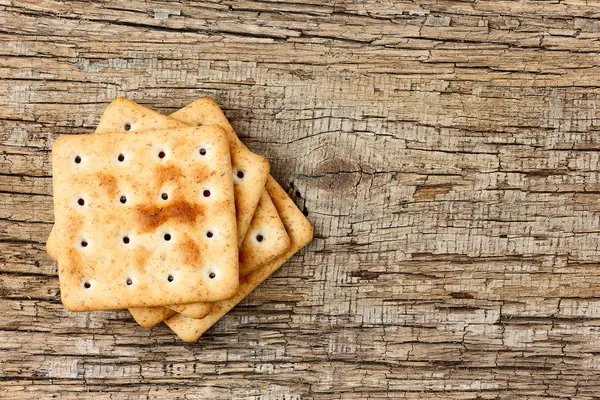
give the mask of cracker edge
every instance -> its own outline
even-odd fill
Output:
[[[213,303],[208,302],[204,303],[179,304],[166,306],[166,307],[175,312],[186,316],[192,318],[196,319],[200,319],[206,317],[211,311]],[[174,314],[172,314],[163,318],[163,320],[168,318]]]

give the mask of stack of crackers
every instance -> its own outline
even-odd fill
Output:
[[[149,328],[164,321],[183,341],[194,341],[313,238],[311,225],[289,196],[271,176],[267,158],[250,152],[239,139],[217,103],[211,99],[202,98],[167,117],[124,98],[117,98],[106,108],[94,135],[64,135],[57,139],[52,150],[55,223],[47,243],[47,252],[58,264],[62,303],[71,311],[90,311],[128,309],[139,324]]]

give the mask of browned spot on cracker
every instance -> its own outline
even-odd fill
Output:
[[[99,186],[105,189],[109,197],[112,198],[117,195],[118,187],[117,180],[114,176],[103,173],[98,173],[94,175],[98,182],[98,186]]]
[[[134,211],[135,218],[141,230],[144,232],[152,231],[167,221],[172,220],[189,225],[193,225],[196,221],[198,217],[204,215],[204,208],[198,204],[190,203],[184,200],[175,200],[166,206],[148,205],[139,205]]]
[[[210,178],[215,176],[217,172],[218,171],[207,171],[204,169],[200,167],[196,168],[192,168],[186,175],[187,175],[189,179],[196,183],[201,183],[206,181]]]
[[[82,277],[83,275],[83,260],[78,248],[76,248],[76,238],[78,238],[83,225],[84,217],[76,212],[68,216],[66,224],[66,229],[58,232],[56,234],[60,235],[66,246],[66,257],[67,261],[66,266],[71,274]]]
[[[201,256],[200,249],[197,243],[193,240],[186,234],[183,240],[179,241],[177,246],[177,250],[183,257],[183,263],[191,266],[198,265],[201,261]]]
[[[248,262],[249,258],[250,258],[246,251],[240,251],[239,254],[239,260],[238,258],[239,264],[240,266]]]
[[[189,140],[187,137],[183,136],[179,136],[172,139],[171,146],[171,148],[174,149],[188,145],[189,141]]]
[[[75,248],[71,247],[67,250],[67,257],[68,263],[69,275],[77,276],[81,278],[83,275],[82,258],[79,252]]]
[[[135,265],[140,266],[140,268],[144,269],[151,254],[150,250],[144,247],[136,249],[135,254],[134,252]]]
[[[160,186],[166,182],[173,182],[178,181],[182,174],[181,169],[176,166],[172,165],[158,165],[155,169],[155,176]]]

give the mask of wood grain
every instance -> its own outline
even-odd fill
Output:
[[[594,399],[600,394],[600,227],[600,119],[595,110],[600,99],[600,4],[584,0],[540,1],[219,1],[208,2],[0,0],[0,383],[0,398],[125,399],[151,398],[356,399],[412,398],[495,399]],[[183,344],[163,326],[148,331],[137,326],[126,312],[69,314],[60,304],[56,268],[43,250],[52,222],[50,146],[59,134],[92,133],[106,103],[121,94],[168,114],[203,95],[216,98],[249,148],[270,157],[272,173],[302,207],[315,227],[316,240],[280,270],[197,343]]]

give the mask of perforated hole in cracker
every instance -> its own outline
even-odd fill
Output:
[[[230,297],[238,286],[238,264],[231,160],[225,133],[218,127],[201,127],[147,133],[68,136],[59,138],[53,148],[53,170],[55,205],[55,230],[60,242],[57,249],[62,300],[67,308],[74,311],[99,310],[166,305],[178,302],[208,302]],[[211,160],[207,162],[193,156],[199,146],[211,147]],[[211,238],[209,252],[206,226],[209,221],[219,226],[220,234]],[[206,268],[219,264],[219,283],[205,273]],[[84,211],[72,214],[74,201],[79,208],[94,203]],[[203,191],[209,191],[210,201],[206,201]],[[119,164],[127,160],[126,171]],[[155,282],[165,282],[157,289]],[[89,162],[81,154],[89,154]],[[78,149],[74,156],[72,149]]]

